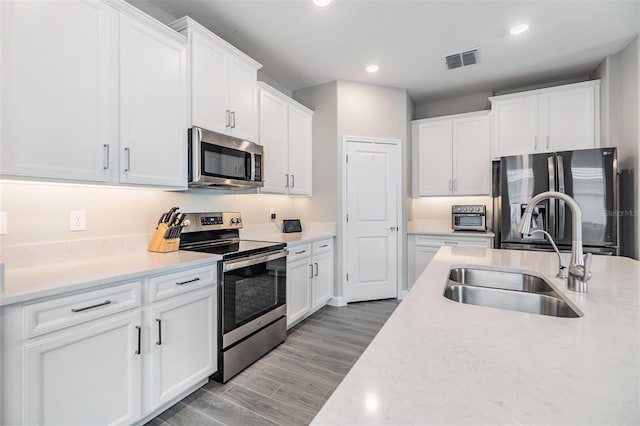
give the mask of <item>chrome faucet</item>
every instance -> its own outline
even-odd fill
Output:
[[[572,214],[572,245],[571,256],[569,265],[568,288],[570,291],[583,292],[587,292],[587,283],[591,276],[591,253],[583,254],[582,241],[582,226],[581,211],[574,199],[563,193],[549,191],[538,194],[530,200],[523,214],[517,229],[520,234],[530,234],[532,212],[534,207],[542,201],[551,198],[557,198],[565,201],[571,210]]]
[[[562,279],[566,279],[566,266],[562,266],[562,261],[559,250],[553,239],[549,233],[541,229],[537,229],[532,231],[527,235],[531,235],[535,233],[541,233],[545,235],[550,242],[552,246],[558,257],[558,272],[556,276],[557,277]]]

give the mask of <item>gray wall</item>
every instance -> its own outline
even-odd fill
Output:
[[[444,116],[449,115],[465,113],[490,109],[490,104],[487,97],[492,96],[492,92],[481,92],[473,94],[452,98],[430,100],[416,104],[414,113],[412,116],[414,120]]]

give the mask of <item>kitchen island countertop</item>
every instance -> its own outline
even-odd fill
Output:
[[[640,419],[640,262],[621,257],[594,257],[589,292],[580,294],[566,290],[566,282],[554,278],[557,266],[556,254],[550,253],[460,247],[443,247],[312,422],[317,425],[381,424],[637,424]],[[532,271],[543,274],[585,314],[579,318],[559,318],[457,303],[442,297],[449,270],[453,265],[483,265]]]

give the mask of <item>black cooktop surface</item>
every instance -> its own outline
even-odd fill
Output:
[[[225,260],[267,252],[285,248],[286,243],[279,243],[263,241],[243,240],[232,242],[214,242],[210,243],[204,242],[186,247],[181,247],[180,250],[194,251],[222,255]]]

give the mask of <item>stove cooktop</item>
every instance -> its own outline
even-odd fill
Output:
[[[224,260],[253,255],[285,248],[287,244],[264,241],[240,240],[235,242],[219,242],[203,243],[187,247],[181,247],[180,250],[194,251],[222,255]]]

